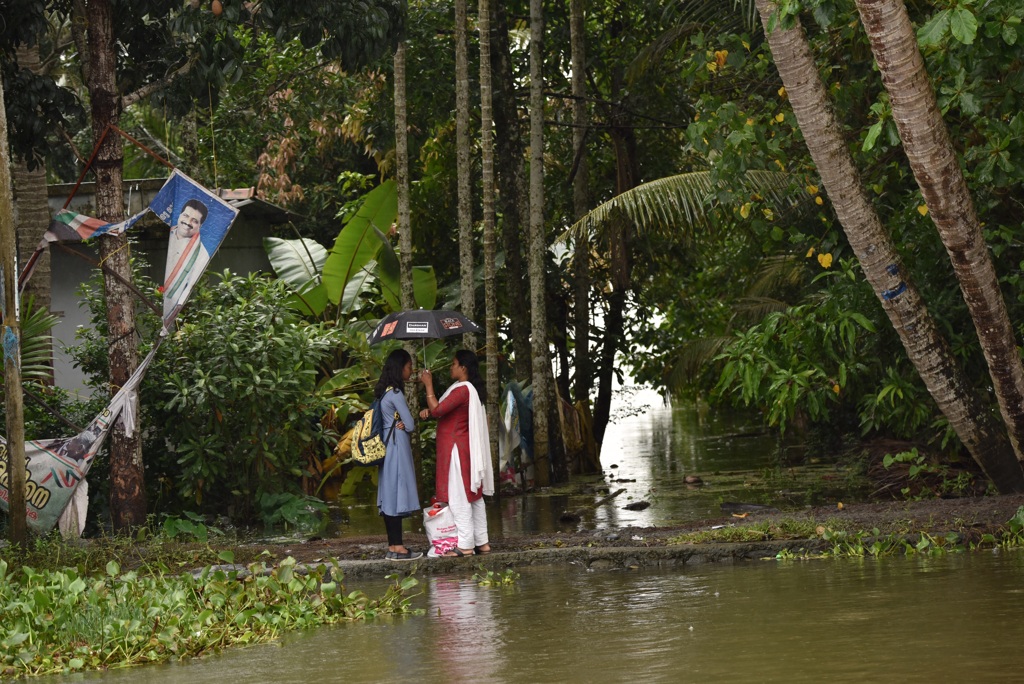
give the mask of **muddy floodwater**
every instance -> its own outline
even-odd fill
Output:
[[[43,682],[122,682],[126,684],[183,684],[349,682],[710,682],[1020,681],[1024,656],[1024,550],[907,558],[803,560],[745,560],[732,563],[592,571],[571,563],[517,568],[522,576],[509,587],[480,587],[471,558],[450,575],[423,577],[414,604],[420,614],[288,634],[278,643],[235,649],[205,659],[117,671],[48,678]],[[722,501],[757,503],[793,510],[854,495],[855,475],[826,462],[790,467],[774,439],[738,417],[708,415],[695,408],[669,408],[653,393],[631,397],[606,439],[602,477],[572,487],[491,502],[489,512],[492,539],[535,532],[673,524],[719,516]],[[369,481],[336,503],[327,536],[383,535]],[[598,489],[626,490],[612,501],[567,522],[559,513],[584,508],[604,496]],[[385,578],[353,577],[345,588],[381,593]],[[641,511],[625,508],[636,501],[650,504]],[[687,475],[700,477],[702,484],[687,487]]]
[[[425,579],[415,604],[424,614],[289,634],[279,643],[236,649],[204,660],[42,680],[46,682],[122,682],[126,684],[222,684],[226,682],[579,682],[920,682],[1020,681],[1024,632],[1024,552],[1010,551],[928,557],[799,561],[749,561],[734,565],[689,566],[668,571],[587,571],[571,566],[524,569],[518,583],[508,588],[482,587],[472,579],[472,564],[458,577]],[[358,585],[372,591],[376,582]]]

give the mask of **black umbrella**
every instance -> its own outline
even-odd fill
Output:
[[[374,345],[388,340],[435,339],[470,333],[480,333],[485,332],[478,325],[458,311],[418,309],[391,313],[384,317],[368,337],[369,344]]]

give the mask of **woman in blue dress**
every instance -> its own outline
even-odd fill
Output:
[[[403,543],[403,519],[420,510],[420,502],[417,490],[410,436],[414,428],[414,422],[402,391],[412,372],[412,359],[408,352],[400,349],[392,352],[385,361],[381,376],[375,387],[375,396],[382,401],[380,409],[383,422],[383,434],[386,440],[386,456],[379,469],[377,502],[379,513],[384,519],[388,540],[387,560],[400,561],[414,560],[422,556],[422,552],[411,552]]]

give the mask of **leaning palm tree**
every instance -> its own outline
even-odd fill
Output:
[[[1024,368],[1018,350],[1018,344],[979,219],[926,70],[914,29],[903,0],[855,0],[884,84],[889,94],[893,116],[912,170],[932,219],[949,256],[976,329],[992,382],[994,392],[1018,461],[1024,462]]]
[[[797,18],[791,27],[771,26],[770,22],[778,7],[773,0],[756,0],[776,66],[781,76],[799,126],[836,213],[862,269],[924,383],[962,442],[996,487],[1003,492],[1024,491],[1024,473],[1017,462],[1005,430],[993,420],[971,388],[947,341],[941,334],[876,211],[869,201],[814,61],[806,34]]]

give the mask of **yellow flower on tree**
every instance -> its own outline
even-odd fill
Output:
[[[823,205],[823,200],[820,196],[816,196],[815,198],[815,202],[818,206]]]
[[[832,388],[833,392],[838,395],[839,394],[841,389],[839,384],[834,384]]]
[[[810,247],[808,251],[805,258],[809,258],[813,256],[815,252],[816,251],[814,247]]]
[[[780,112],[780,113],[776,115],[775,120],[780,123],[784,121],[785,117],[784,113]]]
[[[729,54],[728,50],[719,50],[714,53],[716,63],[720,67],[725,66],[728,55]]]
[[[928,208],[926,204],[922,204],[917,207],[917,210],[920,215],[925,216],[928,214]]]
[[[740,214],[743,219],[747,219],[750,215],[751,205],[750,203],[744,203],[740,209]]]
[[[807,191],[810,195],[817,195],[818,193],[819,188],[817,186],[813,185],[809,185],[805,187]]]
[[[828,269],[832,265],[833,259],[831,253],[823,253],[818,255],[817,259],[820,265],[824,268]]]
[[[787,96],[787,92],[785,86],[783,86],[779,88],[778,93],[781,98],[786,98]]]

